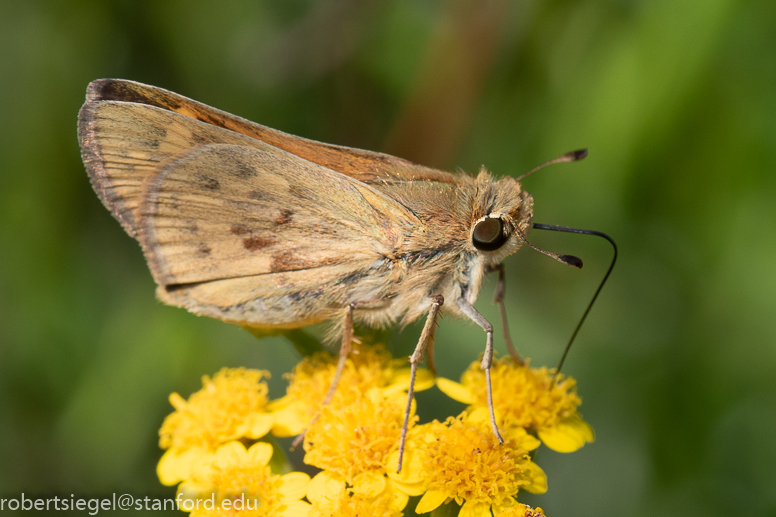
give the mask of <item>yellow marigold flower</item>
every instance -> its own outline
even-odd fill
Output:
[[[300,499],[306,494],[310,480],[307,474],[295,472],[281,476],[272,474],[268,464],[272,454],[272,446],[260,441],[247,450],[240,442],[234,441],[222,445],[214,452],[207,454],[193,470],[191,477],[179,486],[177,499],[181,510],[190,512],[191,517],[205,517],[249,515],[267,517],[307,517],[311,506]]]
[[[320,352],[301,361],[287,377],[289,381],[286,396],[272,402],[269,407],[274,413],[276,420],[271,432],[276,436],[283,437],[294,436],[304,431],[313,419],[320,411],[335,374],[338,357],[326,352]],[[394,359],[381,345],[371,346],[354,344],[353,350],[348,358],[333,397],[329,404],[330,409],[347,406],[373,388],[380,388],[388,395],[407,391],[409,383],[409,370],[406,359]],[[433,376],[426,370],[420,368],[416,380],[415,390],[427,389],[433,385]]]
[[[356,492],[352,488],[348,488],[344,479],[335,474],[324,471],[315,476],[309,484],[307,496],[313,507],[309,517],[329,517],[333,516],[342,517],[401,517],[408,500],[408,496],[402,492],[393,489],[390,484],[386,484],[383,491],[371,496]]]
[[[163,484],[172,485],[187,478],[192,466],[204,455],[215,450],[219,445],[238,438],[258,439],[268,433],[274,420],[266,408],[268,388],[262,379],[269,376],[269,372],[239,368],[224,368],[211,378],[207,376],[202,377],[203,388],[191,395],[187,402],[177,393],[170,394],[170,401],[176,411],[166,417],[160,430],[160,447],[167,450],[157,466],[157,473]]]
[[[544,444],[557,452],[572,452],[582,447],[585,443],[594,441],[594,433],[590,425],[582,419],[577,409],[581,402],[576,390],[576,380],[560,374],[553,386],[554,371],[546,368],[530,368],[528,360],[524,365],[517,364],[510,356],[493,361],[491,372],[494,408],[501,430],[508,433],[517,428],[523,428],[538,435]],[[461,384],[442,378],[437,379],[437,387],[451,398],[470,405],[470,409],[487,407],[485,376],[478,362],[474,362],[463,375]]]
[[[510,507],[499,513],[494,517],[546,517],[541,507],[535,508],[519,503],[517,505]]]
[[[386,396],[383,390],[373,389],[345,406],[324,408],[319,419],[307,430],[304,441],[305,463],[321,468],[330,476],[347,483],[354,493],[373,498],[385,493],[389,484],[394,489],[409,495],[420,495],[423,489],[418,476],[413,477],[412,464],[405,469],[402,476],[387,477],[389,473],[395,473],[396,466],[390,463],[393,454],[398,451],[407,396],[400,392]],[[414,424],[414,416],[409,423]]]
[[[517,504],[514,498],[520,489],[535,493],[543,493],[547,490],[546,475],[530,458],[528,452],[539,445],[538,440],[524,432],[507,435],[503,444],[499,444],[489,425],[487,409],[478,409],[442,423],[435,421],[417,428],[418,434],[409,445],[421,458],[421,475],[426,491],[414,511],[419,514],[430,512],[446,502],[453,500],[462,505],[459,517],[491,517],[491,508],[495,514]]]

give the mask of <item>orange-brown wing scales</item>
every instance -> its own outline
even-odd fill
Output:
[[[454,184],[459,184],[459,176],[443,171],[426,167],[386,154],[317,142],[285,133],[211,107],[178,94],[156,87],[121,79],[101,79],[91,83],[87,91],[87,101],[114,100],[145,104],[173,112],[248,136],[368,184],[378,184],[411,181],[430,181]]]

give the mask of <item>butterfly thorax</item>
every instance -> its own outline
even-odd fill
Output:
[[[380,189],[407,207],[423,223],[409,228],[390,258],[390,280],[377,296],[390,301],[388,307],[371,314],[363,314],[362,319],[374,324],[389,323],[398,319],[405,324],[416,319],[429,309],[429,299],[441,294],[446,300],[443,310],[449,314],[460,316],[460,312],[455,303],[460,297],[473,304],[476,299],[486,271],[519,248],[530,226],[533,212],[533,201],[530,194],[521,190],[519,183],[511,178],[495,179],[483,169],[477,177],[462,173],[452,176],[456,183],[429,182],[407,182],[401,185],[380,185]],[[505,229],[510,235],[499,249],[491,251],[478,250],[472,243],[472,228],[481,218],[488,217],[502,217],[507,223]]]

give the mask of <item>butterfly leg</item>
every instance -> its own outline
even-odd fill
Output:
[[[399,456],[397,472],[401,472],[405,447],[406,438],[411,410],[412,401],[414,396],[414,387],[418,364],[421,362],[424,350],[433,345],[437,317],[440,309],[444,302],[443,295],[437,295],[433,299],[426,321],[417,345],[409,360],[411,367],[407,403],[405,410],[404,418],[399,449]]]
[[[524,362],[514,346],[511,337],[507,320],[506,310],[504,302],[505,286],[505,277],[503,263],[489,268],[487,272],[498,272],[498,277],[494,295],[494,302],[498,305],[500,313],[500,317],[502,324],[503,333],[509,355],[519,364],[523,366]]]
[[[436,323],[431,327],[429,339],[426,348],[425,358],[426,366],[433,376],[434,378],[437,376],[437,372],[435,364],[434,354],[435,332],[437,327]],[[443,302],[443,297],[439,296],[441,297]]]
[[[462,298],[458,298],[457,304],[461,311],[482,328],[486,333],[486,346],[481,365],[481,369],[485,371],[487,400],[492,429],[500,444],[504,442],[497,425],[494,412],[492,396],[492,390],[490,370],[492,361],[493,351],[493,326],[477,311],[475,307]]]
[[[352,350],[353,332],[353,311],[355,303],[348,304],[343,324],[343,332],[339,358],[333,379],[326,396],[317,415],[313,419],[308,427],[312,426],[320,417],[322,410],[332,399],[339,381],[344,370],[347,358]],[[292,444],[292,449],[298,447],[304,439],[305,431],[296,437]]]
[[[348,305],[343,325],[343,332],[340,350],[340,355],[332,382],[322,406],[326,406],[331,401],[345,366],[347,358],[352,349],[353,331],[353,309],[356,304],[352,303]]]

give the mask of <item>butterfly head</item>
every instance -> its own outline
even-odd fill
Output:
[[[471,222],[469,236],[469,244],[473,252],[479,252],[485,259],[487,264],[498,264],[505,257],[514,252],[525,243],[525,236],[531,225],[533,214],[533,199],[530,193],[522,190],[520,185],[515,179],[507,177],[496,181],[486,172],[481,172],[477,179],[478,186]]]

